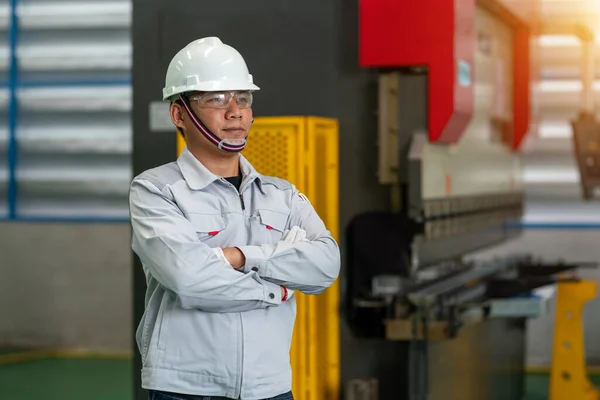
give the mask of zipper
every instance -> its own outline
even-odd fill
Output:
[[[238,194],[238,198],[239,198],[242,211],[246,211],[245,204],[243,197],[243,193],[244,189],[249,185],[240,186],[240,188],[239,190],[229,182],[226,180],[222,178],[221,179],[222,181],[227,184],[235,190]]]
[[[238,196],[241,206],[242,211],[245,211],[245,205],[243,197],[241,187],[239,191],[236,187],[226,180],[222,178],[221,180],[235,190],[238,195]]]
[[[244,202],[242,193],[239,193],[239,198],[241,203],[241,207],[244,212],[245,210],[245,204]]]
[[[238,380],[237,385],[238,389],[235,397],[238,399],[242,397],[243,376],[244,372],[244,339],[243,318],[241,313],[238,313],[240,320],[240,338],[241,348],[239,356],[239,367]],[[242,210],[245,211],[245,205],[243,197],[243,190],[249,185],[242,183],[239,190],[234,187],[238,193],[239,198]]]
[[[243,381],[242,376],[243,378],[244,368],[243,364],[244,356],[243,358],[244,348],[243,319],[241,313],[238,313],[240,318],[240,351],[238,360],[239,362],[239,367],[236,385],[236,391],[235,398],[237,399],[241,397]],[[235,190],[238,194],[242,210],[245,211],[245,205],[243,197],[243,190],[252,182],[243,182],[239,190],[233,185],[229,182],[223,178],[220,180],[227,184]]]

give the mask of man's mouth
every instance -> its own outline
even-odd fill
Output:
[[[241,134],[245,133],[245,130],[241,128],[227,128],[229,129],[224,129],[225,132],[233,134]]]

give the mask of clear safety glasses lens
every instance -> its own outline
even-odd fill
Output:
[[[190,98],[190,101],[195,101],[200,108],[227,108],[232,100],[234,97],[239,108],[247,108],[252,107],[253,97],[251,92],[244,91],[242,92],[211,92],[196,96]]]

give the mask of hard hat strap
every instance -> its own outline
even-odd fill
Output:
[[[195,126],[204,136],[221,150],[229,152],[238,152],[244,149],[246,142],[246,137],[243,144],[236,145],[227,143],[225,140],[220,138],[210,131],[202,122],[199,117],[195,114],[190,105],[188,99],[184,96],[180,94],[179,98]]]

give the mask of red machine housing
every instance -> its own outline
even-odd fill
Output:
[[[431,142],[453,143],[459,140],[473,116],[474,86],[474,56],[476,36],[474,26],[476,4],[485,8],[514,28],[513,45],[513,110],[512,121],[507,121],[506,145],[514,150],[518,150],[529,130],[531,109],[530,104],[531,63],[530,56],[531,19],[536,17],[539,0],[521,0],[514,2],[503,0],[422,0],[418,1],[386,0],[361,0],[359,9],[360,49],[359,61],[361,66],[383,68],[425,66],[429,67],[429,87],[428,91],[429,113],[429,138]]]
[[[428,95],[429,109],[429,139],[433,142],[452,143],[458,141],[473,115],[474,87],[474,57],[475,35],[474,29],[475,7],[475,0],[427,0],[413,1],[391,0],[361,0],[359,8],[360,50],[360,65],[364,67],[383,67],[427,66],[429,70],[429,91]]]
[[[530,128],[531,106],[531,77],[530,34],[530,30],[528,26],[524,24],[519,24],[515,29],[513,39],[513,122],[512,137],[510,143],[513,150],[519,150]]]

